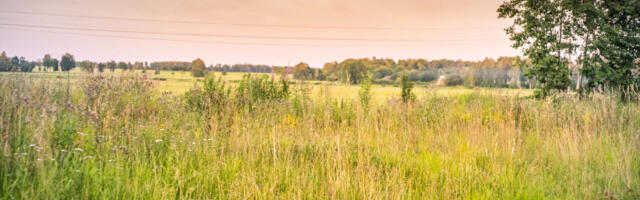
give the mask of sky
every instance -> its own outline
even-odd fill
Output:
[[[203,59],[207,65],[220,63],[224,64],[245,63],[275,65],[293,65],[299,62],[309,63],[313,67],[322,67],[323,63],[353,58],[371,57],[401,59],[407,58],[481,60],[487,57],[511,56],[520,55],[519,51],[513,49],[503,29],[509,25],[509,20],[498,19],[496,11],[502,0],[111,0],[107,1],[87,0],[0,0],[0,51],[6,51],[9,56],[23,56],[30,60],[41,59],[46,52],[57,58],[67,52],[73,54],[77,60],[108,61],[191,61],[197,58]]]

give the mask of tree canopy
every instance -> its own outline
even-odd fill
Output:
[[[587,92],[597,87],[622,88],[639,84],[638,75],[632,72],[638,68],[636,61],[640,56],[640,0],[511,0],[503,3],[498,9],[499,17],[513,19],[513,24],[506,31],[513,43],[513,47],[522,49],[524,56],[530,60],[529,64],[524,66],[527,77],[534,78],[542,84],[542,96],[546,96],[552,90],[565,90],[571,85],[569,64],[573,61],[579,64],[577,88],[581,88],[584,78]]]
[[[60,61],[60,66],[63,72],[64,71],[69,71],[77,66],[73,55],[67,53],[63,55]]]

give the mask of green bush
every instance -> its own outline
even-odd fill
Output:
[[[463,84],[464,82],[462,78],[458,75],[451,75],[445,79],[445,85],[450,86],[458,86]]]

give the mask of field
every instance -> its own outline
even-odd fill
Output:
[[[155,90],[159,92],[169,92],[179,95],[194,88],[195,85],[201,85],[204,78],[194,78],[190,72],[182,71],[160,71],[160,74],[154,74],[153,71],[148,71],[144,74],[153,82]],[[425,87],[418,86],[413,90],[419,98],[428,95],[448,96],[475,93],[496,95],[503,96],[517,96],[526,97],[532,94],[532,90],[520,89],[496,89],[478,88],[456,87],[435,87],[431,86]],[[325,88],[337,98],[352,100],[358,98],[359,85],[348,85],[337,82],[313,81],[308,81],[303,83],[310,89],[312,94],[316,96]],[[400,90],[397,86],[389,85],[373,85],[372,94],[374,101],[381,103],[393,97],[399,97]],[[27,78],[57,81],[61,84],[67,84],[67,74],[62,72],[41,72],[35,71],[29,74]],[[241,80],[248,73],[236,72],[228,72],[225,76],[220,72],[210,72],[209,75],[213,75],[214,79],[220,78],[232,85]],[[128,76],[142,76],[142,70],[128,71],[122,71],[118,69],[113,72],[107,70],[102,74],[107,75],[119,76],[123,75]],[[79,79],[77,78],[86,76],[86,74],[79,69],[74,69],[69,75],[71,83]],[[263,76],[270,77],[270,74],[260,73],[253,73],[252,76]]]
[[[414,89],[416,101],[402,103],[398,87],[374,85],[371,90],[372,104],[368,106],[360,100],[359,86],[325,82],[293,82],[285,96],[263,91],[282,91],[285,86],[278,81],[243,80],[242,73],[215,74],[224,80],[225,88],[220,89],[222,82],[207,82],[193,78],[186,72],[162,72],[158,76],[149,71],[147,77],[139,72],[115,72],[100,76],[75,71],[68,74],[49,72],[35,72],[27,74],[0,73],[0,198],[7,199],[640,199],[640,106],[633,102],[621,102],[615,94],[599,94],[581,98],[565,95],[542,100],[532,98],[529,90],[418,86]]]

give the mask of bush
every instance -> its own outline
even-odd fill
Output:
[[[360,85],[359,96],[361,104],[365,110],[366,111],[370,110],[369,109],[370,102],[371,98],[371,89],[372,83],[371,78],[372,80],[372,75],[370,74],[362,81],[361,81]]]
[[[238,86],[236,89],[236,103],[241,106],[247,106],[251,109],[253,104],[259,102],[263,101],[278,100],[286,100],[289,96],[290,92],[289,83],[287,79],[276,80],[268,78],[264,76],[256,78],[251,77],[251,74],[246,74],[243,78],[238,84]]]
[[[407,75],[406,74],[401,77],[401,83],[400,83],[402,92],[401,94],[402,100],[405,104],[406,103],[410,101],[414,101],[415,97],[415,96],[412,92],[413,84],[409,79]]]
[[[445,79],[445,85],[450,86],[457,86],[462,85],[464,81],[463,80],[459,75],[451,75]]]

